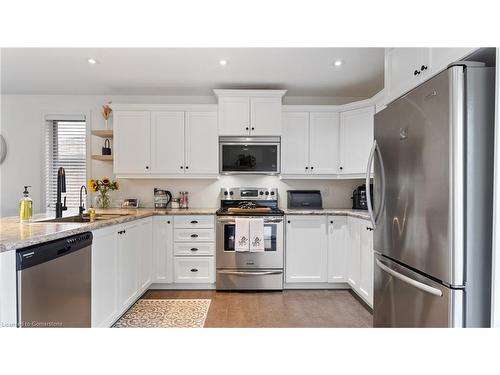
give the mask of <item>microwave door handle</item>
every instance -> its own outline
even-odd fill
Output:
[[[387,273],[396,278],[418,289],[436,296],[440,297],[443,295],[442,291],[438,289],[425,284],[400,273],[390,268],[384,264],[378,259],[376,259],[377,266]]]

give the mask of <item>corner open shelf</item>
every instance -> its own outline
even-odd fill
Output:
[[[112,138],[113,136],[113,131],[112,129],[110,130],[93,130],[91,131],[92,135],[97,136],[103,138]]]
[[[92,159],[96,160],[105,161],[113,161],[113,156],[111,155],[92,155]]]

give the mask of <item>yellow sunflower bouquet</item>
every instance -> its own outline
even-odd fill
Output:
[[[111,181],[111,179],[107,177],[103,177],[102,179],[90,179],[88,184],[90,191],[94,193],[98,193],[96,200],[96,204],[98,208],[109,208],[111,203],[110,197],[107,192],[117,190],[119,189],[119,185],[118,181]]]

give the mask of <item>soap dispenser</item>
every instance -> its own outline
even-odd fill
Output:
[[[30,222],[32,218],[33,210],[33,202],[31,198],[29,196],[28,188],[32,186],[24,186],[23,198],[20,201],[19,208],[19,212],[20,222]]]

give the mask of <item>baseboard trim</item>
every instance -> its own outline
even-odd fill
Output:
[[[198,283],[180,284],[170,284],[154,283],[150,285],[148,289],[155,290],[216,290],[215,283],[207,284]]]
[[[351,288],[349,288],[350,293],[352,294],[354,298],[355,298],[360,302],[363,307],[373,315],[373,308],[361,297]]]
[[[304,289],[304,290],[308,289],[312,290],[317,289],[351,289],[350,285],[347,283],[285,283],[284,285],[284,289]]]

